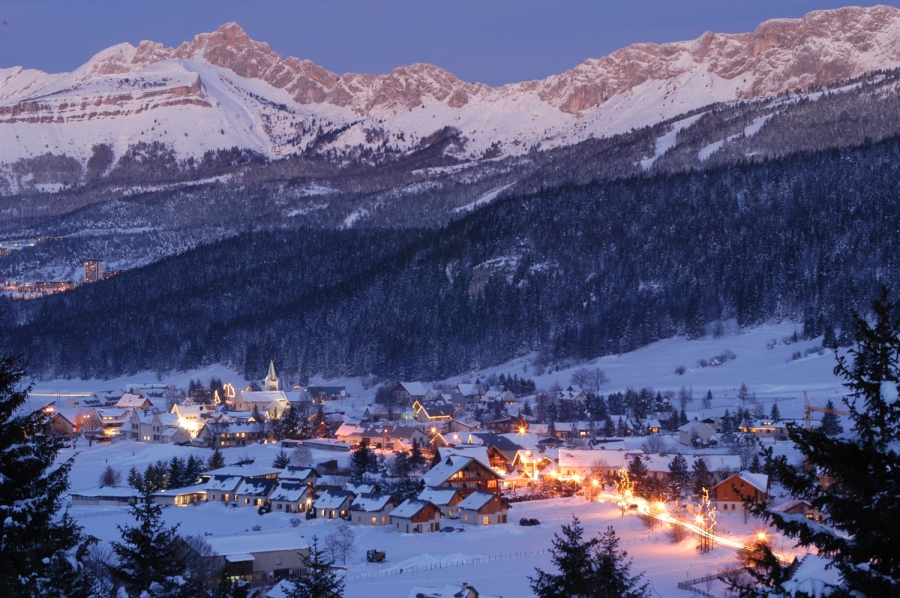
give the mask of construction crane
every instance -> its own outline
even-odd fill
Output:
[[[804,418],[807,430],[811,430],[812,420],[812,412],[830,413],[840,415],[849,416],[850,414],[848,411],[815,406],[811,405],[806,391],[804,391],[805,408],[804,413]]]

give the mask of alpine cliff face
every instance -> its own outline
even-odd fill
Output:
[[[14,67],[0,70],[0,174],[8,173],[0,192],[13,194],[30,184],[20,161],[50,154],[72,158],[83,167],[95,153],[94,146],[106,144],[116,160],[133,147],[156,143],[184,158],[219,149],[244,148],[273,158],[310,153],[338,161],[367,152],[415,150],[434,133],[451,126],[457,141],[445,151],[459,161],[522,154],[532,149],[559,147],[652,124],[714,102],[767,97],[792,90],[827,85],[874,70],[900,66],[900,9],[884,6],[811,12],[802,19],[780,19],[764,22],[751,34],[704,34],[696,40],[663,44],[635,44],[545,79],[495,87],[465,82],[436,66],[420,64],[399,67],[383,75],[333,73],[307,60],[280,56],[265,43],[252,40],[237,24],[231,22],[171,49],[152,41],[108,47],[74,72],[53,75]]]

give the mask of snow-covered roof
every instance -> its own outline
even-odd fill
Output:
[[[342,504],[349,499],[351,501],[355,498],[355,494],[353,492],[341,490],[327,490],[322,493],[314,503],[314,507],[317,509],[334,509],[339,508]]]
[[[81,490],[69,493],[71,496],[92,497],[97,497],[101,498],[108,497],[122,498],[123,497],[137,497],[141,495],[140,491],[134,488],[128,487],[109,486],[105,487],[98,487]]]
[[[274,475],[280,475],[281,469],[263,466],[258,466],[251,464],[245,465],[232,465],[209,471],[203,475],[224,476],[259,477]]]
[[[468,596],[467,591],[460,585],[449,584],[439,587],[433,587],[415,586],[411,588],[405,598],[458,598]],[[501,598],[499,597],[477,592],[478,598]],[[272,596],[271,598],[281,598]]]
[[[124,393],[115,406],[117,407],[122,408],[141,408],[148,402],[148,398],[136,394]]]
[[[263,553],[277,551],[300,550],[309,548],[309,544],[305,538],[292,530],[252,532],[227,536],[220,536],[204,537],[204,539],[218,555],[222,556]]]
[[[458,504],[459,509],[472,510],[479,510],[497,496],[496,494],[486,492],[476,491],[471,494]]]
[[[437,449],[439,458],[443,460],[452,455],[456,455],[460,456],[473,458],[481,463],[486,467],[491,468],[490,461],[488,457],[488,448],[483,446],[475,447],[441,447]]]
[[[417,514],[428,505],[433,504],[428,501],[416,499],[407,499],[395,508],[391,513],[391,517],[404,518],[411,518]]]
[[[351,510],[356,511],[370,512],[381,511],[393,498],[390,494],[370,493],[362,493],[355,498],[350,508]]]
[[[322,476],[313,468],[309,467],[302,467],[288,466],[279,477],[282,480],[296,480],[305,481],[311,478],[317,478]]]
[[[677,429],[681,432],[689,432],[695,428],[701,425],[707,426],[709,425],[701,421],[696,420],[692,420],[682,425]]]
[[[265,594],[265,598],[288,598],[293,592],[294,584],[291,580],[284,579],[277,584]]]
[[[747,482],[764,493],[768,491],[768,477],[766,474],[758,473],[753,473],[745,470],[740,472],[739,476]]]
[[[158,413],[157,416],[161,425],[172,427],[179,427],[179,418],[177,414],[173,413]]]
[[[710,471],[739,471],[741,467],[740,455],[710,454],[698,454],[696,455],[684,455],[689,463],[693,465],[698,459],[703,459]]]
[[[539,443],[543,437],[537,434],[528,432],[524,433],[510,433],[500,434],[504,437],[509,440],[518,447],[530,449],[534,449],[539,448]]]
[[[413,397],[424,396],[428,391],[421,382],[401,382],[399,383],[408,394]]]
[[[109,409],[95,409],[96,413],[101,417],[117,418],[121,418],[130,415],[133,411],[129,409],[107,408]]]
[[[559,454],[559,465],[561,469],[570,468],[591,468],[599,464],[604,464],[608,467],[617,469],[626,465],[627,455],[624,451],[609,450],[569,449],[560,449]]]
[[[214,476],[208,480],[204,486],[204,489],[209,491],[216,490],[226,492],[233,492],[240,484],[243,478],[239,476]]]
[[[834,590],[828,586],[837,586],[840,582],[840,573],[833,565],[831,560],[821,556],[808,553],[801,561],[789,580],[781,586],[790,596],[799,595],[808,596],[814,598],[823,598],[829,596]]]
[[[454,405],[429,403],[422,406],[422,408],[428,417],[432,418],[439,417],[452,417],[455,409]]]
[[[375,491],[375,484],[371,483],[359,482],[347,482],[343,489],[354,493],[358,495],[365,493],[371,493]]]
[[[283,401],[287,402],[287,398],[284,392],[279,390],[280,391],[243,391],[241,395],[244,402],[264,404],[268,406],[271,402]]]
[[[276,483],[276,479],[249,479],[245,478],[235,491],[235,494],[242,496],[268,497]]]
[[[769,511],[780,512],[786,512],[791,509],[799,505],[803,504],[807,506],[807,507],[811,507],[809,501],[802,499],[796,498],[792,498],[776,506],[770,508]]]
[[[310,487],[306,483],[299,482],[281,482],[268,499],[274,501],[297,502],[304,499],[305,495],[311,491]]]
[[[430,502],[437,506],[447,506],[459,492],[456,488],[438,487],[427,487],[416,497],[420,500]]]
[[[594,450],[624,450],[626,447],[625,442],[621,439],[608,439],[606,440],[598,440],[593,443]]]
[[[464,396],[470,396],[480,394],[476,385],[472,384],[457,384],[457,391]]]
[[[343,422],[338,428],[335,432],[335,436],[344,436],[361,435],[365,428],[357,423],[351,423]]]
[[[474,460],[475,458],[456,455],[450,455],[423,475],[422,478],[426,486],[437,486],[445,482],[454,474]]]

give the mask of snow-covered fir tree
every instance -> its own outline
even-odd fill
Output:
[[[825,514],[827,525],[771,510],[765,503],[748,503],[754,513],[771,522],[781,532],[805,548],[813,548],[832,562],[841,575],[837,586],[821,589],[832,598],[896,596],[900,583],[900,478],[900,399],[897,392],[900,379],[900,303],[889,299],[887,290],[883,289],[880,297],[873,302],[874,324],[854,314],[856,346],[846,356],[840,356],[834,373],[844,379],[852,428],[845,437],[830,436],[824,429],[789,425],[789,436],[810,467],[796,470],[784,456],[774,457],[771,448],[765,451],[766,465],[777,473],[782,485],[796,498],[808,501],[812,507]],[[772,558],[770,548],[763,546],[755,566],[748,569],[760,585],[744,591],[761,596],[809,596],[789,581],[790,570],[786,571]]]
[[[287,598],[340,598],[343,594],[345,583],[344,579],[338,576],[332,568],[333,562],[326,559],[325,550],[319,547],[319,541],[317,536],[313,536],[310,548],[310,555],[303,557],[304,565],[307,570],[307,575],[296,579],[286,593]]]
[[[23,384],[26,373],[24,362],[19,356],[3,354],[0,358],[0,586],[2,595],[11,598],[42,596],[49,598],[86,598],[93,595],[93,583],[83,565],[90,539],[84,537],[80,528],[66,512],[59,518],[63,495],[69,488],[68,476],[73,462],[71,457],[59,465],[53,465],[63,444],[60,440],[43,433],[48,423],[48,413],[43,410],[27,413],[19,411],[25,404],[29,387]]]

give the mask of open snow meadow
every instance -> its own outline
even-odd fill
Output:
[[[662,523],[652,529],[635,514],[622,515],[611,494],[602,494],[599,501],[589,502],[580,496],[512,503],[508,524],[485,527],[464,526],[464,531],[404,534],[385,528],[354,526],[355,550],[344,566],[348,597],[403,596],[415,585],[470,584],[480,592],[510,598],[532,596],[528,578],[537,568],[554,571],[548,550],[555,532],[577,515],[589,536],[613,526],[629,556],[634,559],[632,572],[644,572],[657,596],[688,595],[677,583],[727,570],[736,564],[736,549],[719,544],[709,553],[699,554],[696,535],[689,533],[681,541],[673,542]],[[754,392],[766,413],[776,400],[784,419],[802,418],[804,390],[818,406],[842,396],[841,384],[833,375],[834,353],[818,350],[821,339],[795,341],[791,339],[800,326],[792,322],[780,322],[742,331],[732,329],[700,340],[668,339],[631,353],[607,357],[561,369],[545,366],[541,372],[528,357],[495,368],[471,373],[448,382],[473,381],[502,373],[535,379],[538,389],[567,385],[575,368],[601,367],[610,379],[600,390],[604,394],[632,387],[677,391],[683,386],[693,389],[694,399],[686,411],[689,419],[717,416],[738,405],[737,392],[743,382]],[[247,537],[273,530],[291,530],[308,539],[330,535],[341,522],[273,512],[260,516],[254,507],[230,507],[215,503],[202,503],[190,506],[163,508],[167,523],[180,525],[180,534],[210,537],[246,533]],[[76,445],[62,450],[59,459],[75,458],[70,480],[72,492],[94,487],[107,465],[126,475],[133,466],[142,471],[155,461],[193,455],[208,459],[211,449],[126,441],[90,446],[81,438]],[[161,377],[149,374],[114,380],[63,380],[35,381],[30,401],[33,409],[75,394],[126,389],[132,384],[164,382],[185,389],[190,380],[217,377],[243,388],[248,382],[226,367],[217,366]],[[68,510],[89,533],[105,543],[119,538],[118,526],[133,522],[127,508],[74,506]],[[342,412],[348,417],[359,416],[374,397],[374,389],[364,390],[359,378],[310,382],[346,385],[349,398],[328,404],[328,410]],[[761,522],[731,514],[720,514],[717,534],[745,543],[752,542],[762,527]],[[250,460],[267,468],[281,449],[278,444],[252,444],[245,447],[222,449],[227,463]],[[312,449],[313,464],[333,459],[346,463],[351,454]],[[366,564],[365,551],[371,549],[387,551],[386,563]],[[777,536],[771,536],[774,548],[788,556],[793,550]],[[700,365],[727,351],[735,356],[718,365]],[[542,524],[528,528],[517,525],[520,518],[537,518]],[[714,397],[711,407],[702,410],[701,399],[709,389]],[[642,438],[632,438],[625,443],[628,449],[639,449]]]

